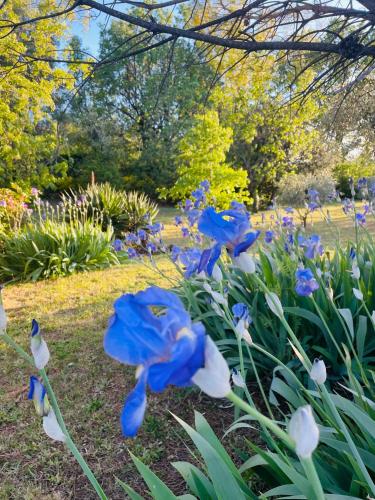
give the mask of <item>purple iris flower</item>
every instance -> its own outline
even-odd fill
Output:
[[[291,214],[295,213],[294,212],[294,209],[291,207],[287,207],[286,209],[285,207],[285,212]]]
[[[191,195],[198,201],[199,201],[203,202],[205,199],[205,191],[201,188],[199,188],[192,192]]]
[[[137,244],[139,243],[139,239],[137,235],[134,233],[128,233],[125,238],[126,243],[129,244]]]
[[[183,224],[183,220],[181,216],[175,216],[175,225],[178,226]]]
[[[282,226],[286,228],[292,229],[296,228],[295,227],[293,220],[293,217],[288,216],[284,216],[282,219]]]
[[[296,272],[296,277],[297,281],[295,289],[298,295],[303,296],[311,296],[313,292],[319,288],[319,285],[315,279],[313,274],[311,270],[307,268],[308,269],[298,269]]]
[[[321,243],[321,239],[319,235],[312,235],[308,238],[304,238],[301,234],[298,239],[298,241],[300,246],[306,248],[304,256],[310,259],[313,259],[323,254],[324,249]]]
[[[204,366],[204,354],[206,339],[204,326],[200,323],[192,323],[191,319],[179,298],[173,293],[154,286],[135,294],[125,294],[115,301],[114,306],[115,311],[104,338],[104,349],[107,354],[121,363],[137,366],[138,381],[135,387],[127,397],[121,415],[121,425],[124,436],[129,437],[134,437],[143,421],[147,403],[146,390],[148,385],[152,392],[161,392],[169,385],[183,387],[192,385],[192,378],[200,368]],[[155,308],[159,308],[159,313],[155,313]]]
[[[192,200],[188,199],[185,202],[184,211],[188,211],[192,209],[194,206],[194,204]]]
[[[199,271],[206,270],[209,275],[212,275],[213,268],[221,253],[222,247],[225,246],[227,250],[232,257],[238,257],[241,253],[246,251],[256,241],[260,234],[260,231],[250,231],[251,228],[248,214],[237,210],[227,210],[217,213],[213,207],[208,207],[202,213],[198,222],[198,228],[200,232],[216,241],[216,244],[210,249],[203,250]]]
[[[234,318],[238,320],[241,319],[248,323],[251,323],[251,318],[249,309],[247,305],[243,303],[237,303],[232,307],[232,311]]]
[[[175,245],[173,245],[171,251],[171,260],[174,262],[176,262],[181,252],[181,248]]]
[[[358,224],[363,225],[367,224],[366,223],[366,219],[365,214],[360,213],[356,213],[355,217]]]
[[[320,207],[320,206],[317,202],[313,201],[308,203],[308,208],[310,211],[314,211]]]
[[[187,217],[189,224],[191,227],[195,225],[198,220],[202,211],[195,209],[188,212]]]
[[[342,203],[342,208],[345,214],[347,214],[353,211],[354,209],[354,205],[352,201],[352,200],[345,198]]]
[[[319,200],[319,192],[317,190],[313,189],[308,189],[308,190],[307,194],[311,202],[316,202],[316,204]]]
[[[274,232],[270,230],[265,232],[265,235],[264,239],[265,243],[269,244],[272,243],[272,242],[274,238]]]
[[[349,258],[352,260],[354,260],[356,256],[356,252],[354,248],[352,247],[351,246],[349,253]]]
[[[358,178],[357,186],[359,190],[362,190],[366,188],[367,186],[367,178],[363,177],[359,179]]]
[[[180,253],[178,257],[179,261],[184,268],[184,274],[185,278],[189,278],[198,271],[199,265],[201,260],[202,254],[201,250],[193,247],[194,248],[188,248]]]
[[[130,247],[130,248],[127,249],[127,253],[129,258],[132,259],[136,258],[137,256],[138,258],[138,254],[135,249]]]
[[[184,238],[188,238],[190,235],[189,229],[185,227],[182,227],[181,229],[182,235]]]
[[[156,245],[152,242],[148,242],[146,246],[146,248],[149,254],[155,253],[157,250],[157,249]]]
[[[114,250],[117,252],[121,251],[123,248],[123,242],[119,239],[115,239],[112,245]]]
[[[147,228],[152,235],[155,235],[159,233],[164,229],[164,225],[161,223],[157,222],[151,225],[148,225]]]
[[[148,234],[147,236],[147,232],[143,229],[139,229],[137,234],[139,239],[140,240],[142,241],[147,240]]]
[[[206,192],[208,192],[210,188],[210,184],[208,180],[205,180],[200,183],[200,187]]]

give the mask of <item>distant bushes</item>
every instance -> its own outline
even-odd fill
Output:
[[[283,178],[279,184],[278,196],[277,197],[278,204],[286,206],[295,206],[300,207],[304,205],[306,198],[306,192],[309,190],[315,190],[319,192],[319,198],[322,203],[329,201],[336,188],[336,183],[331,170],[327,169],[314,173],[308,173],[289,175]]]

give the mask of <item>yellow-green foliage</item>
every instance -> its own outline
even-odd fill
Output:
[[[45,0],[41,2],[34,2],[30,0],[14,0],[2,3],[0,29],[2,36],[0,40],[1,68],[0,89],[0,179],[2,183],[9,183],[13,180],[24,180],[46,185],[53,179],[51,172],[61,173],[65,166],[57,162],[51,168],[56,147],[56,124],[49,118],[49,114],[54,108],[53,93],[66,81],[67,73],[57,66],[53,67],[48,61],[40,61],[35,59],[52,57],[56,55],[56,40],[62,38],[65,28],[65,21],[60,18],[46,19],[35,24],[19,27],[12,31],[9,26],[22,20],[44,14],[58,9],[59,0]]]
[[[177,169],[178,179],[171,189],[162,190],[162,195],[167,195],[176,200],[186,199],[194,189],[198,187],[200,182],[206,179],[210,182],[210,196],[215,199],[216,205],[222,208],[227,208],[232,200],[243,201],[248,201],[247,183],[248,185],[247,173],[242,169],[235,169],[226,162],[226,156],[231,146],[233,139],[232,128],[221,126],[217,111],[210,110],[195,117],[195,123],[180,142],[179,147],[179,154],[177,158],[179,165]]]

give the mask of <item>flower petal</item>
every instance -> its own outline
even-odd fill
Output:
[[[49,350],[47,344],[43,338],[39,334],[31,338],[31,344],[30,346],[36,368],[39,370],[43,369],[47,364],[49,360],[50,356]]]
[[[144,416],[147,404],[146,389],[146,385],[148,373],[145,368],[141,374],[135,387],[132,392],[130,392],[126,399],[121,415],[121,423],[122,431],[125,437],[134,437],[142,423]]]
[[[154,364],[149,369],[149,373],[148,382],[151,389],[156,392],[164,390],[168,384],[172,384],[178,386],[186,386],[192,383],[191,378],[204,363],[204,328],[202,324],[202,328],[198,330],[199,335],[197,336],[195,331],[188,331],[186,336],[181,337],[173,347],[171,356],[168,362]]]
[[[66,437],[61,428],[56,418],[56,416],[52,408],[49,411],[48,415],[43,417],[43,428],[47,436],[56,441],[66,442]]]
[[[204,367],[198,370],[193,377],[192,380],[202,391],[212,397],[219,398],[223,398],[231,391],[230,380],[230,372],[227,363],[214,342],[209,336],[206,337],[205,354],[205,363]]]
[[[244,239],[240,243],[235,246],[233,253],[234,257],[238,257],[241,253],[245,252],[249,247],[253,245],[261,233],[261,231],[257,230],[258,231],[250,232],[245,235]]]

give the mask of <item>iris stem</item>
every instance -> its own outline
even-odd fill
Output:
[[[226,396],[233,404],[234,404],[250,415],[262,425],[266,427],[285,443],[290,449],[295,450],[295,446],[294,442],[288,434],[284,431],[271,419],[265,416],[256,409],[244,401],[232,391]]]
[[[325,500],[325,495],[318,475],[315,466],[311,457],[307,458],[300,458],[301,463],[304,469],[309,482],[314,490],[315,496],[315,500]]]
[[[46,371],[42,368],[39,373],[43,381],[49,400],[50,404],[54,411],[58,422],[66,438],[65,443],[82,469],[88,479],[95,490],[100,499],[107,500],[107,497],[92,471],[79,451],[71,437],[67,429],[55,395],[48,378]],[[33,358],[25,352],[23,348],[19,346],[5,331],[0,334],[0,339],[2,339],[11,347],[35,369],[35,364]]]

